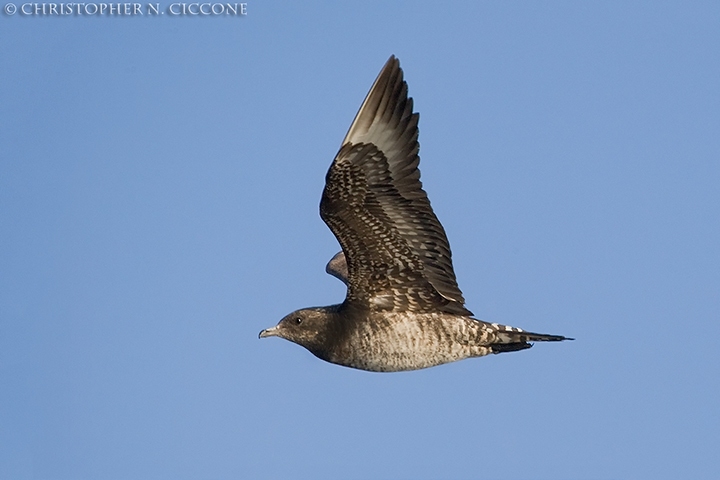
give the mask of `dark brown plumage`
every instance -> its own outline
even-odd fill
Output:
[[[434,213],[420,181],[419,163],[418,120],[397,59],[393,55],[381,71],[356,116],[328,172],[320,206],[320,214],[340,243],[342,250],[327,264],[326,271],[347,284],[347,299],[339,305],[298,310],[283,318],[277,326],[260,332],[260,337],[279,336],[304,346],[319,358],[342,365],[373,371],[394,371],[418,369],[471,357],[530,348],[530,341],[561,341],[566,337],[525,332],[519,329],[473,319],[457,283],[453,269],[449,244],[444,230]]]

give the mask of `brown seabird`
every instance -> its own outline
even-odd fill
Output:
[[[278,336],[305,347],[316,356],[328,362],[364,370],[387,372],[420,369],[463,359],[530,348],[531,342],[572,340],[563,336],[532,333],[521,329],[474,319],[457,284],[452,265],[450,247],[444,230],[434,213],[420,181],[419,163],[418,120],[398,60],[392,55],[378,76],[355,118],[328,172],[320,206],[320,214],[343,248],[328,264],[325,270],[347,284],[347,297],[342,304],[297,310],[283,318],[276,326],[260,332],[259,337]]]

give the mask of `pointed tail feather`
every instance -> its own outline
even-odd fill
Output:
[[[571,341],[576,339],[567,337],[560,335],[540,334],[528,332],[523,332],[521,333],[528,337],[526,341],[564,341],[566,340]]]
[[[548,342],[563,341],[567,340],[571,341],[575,339],[559,335],[541,334],[524,331],[518,328],[508,326],[493,324],[492,326],[496,328],[496,333],[497,343],[493,343],[491,346],[493,353],[499,353],[517,351],[532,347],[532,342]]]

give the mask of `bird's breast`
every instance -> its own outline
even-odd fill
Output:
[[[467,317],[441,313],[388,312],[390,313],[369,313],[367,318],[357,322],[348,330],[344,339],[337,345],[329,359],[331,362],[370,371],[398,371],[419,369],[485,354],[486,348],[478,346],[481,323]]]

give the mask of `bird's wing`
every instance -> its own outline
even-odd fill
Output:
[[[420,181],[418,131],[418,114],[413,112],[412,99],[407,97],[407,86],[397,59],[392,55],[382,70],[364,101],[328,172],[320,206],[321,216],[337,238],[346,257],[348,273],[348,301],[374,309],[421,311],[445,311],[465,315],[472,315],[464,306],[464,299],[457,284],[451,261],[451,253],[445,232],[433,211]]]
[[[348,268],[346,259],[344,254],[342,251],[334,255],[331,259],[326,266],[326,272],[331,275],[337,278],[347,285],[348,283]]]

